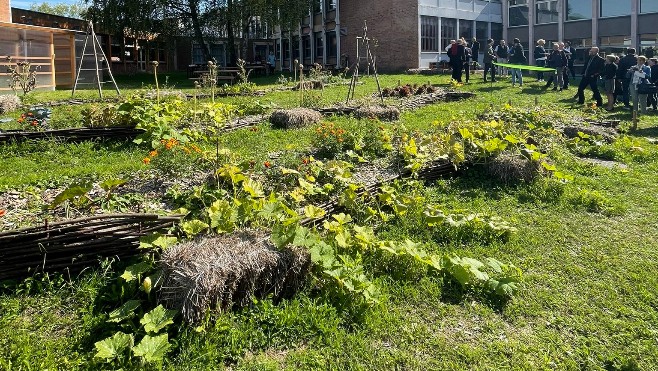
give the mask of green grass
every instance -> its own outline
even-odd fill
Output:
[[[293,299],[274,304],[268,299],[242,310],[216,316],[202,331],[185,325],[172,331],[178,347],[161,367],[178,370],[230,368],[244,370],[294,369],[344,369],[613,370],[658,370],[658,279],[654,244],[658,237],[658,177],[658,148],[644,139],[658,135],[658,120],[652,113],[640,121],[640,130],[628,135],[637,142],[609,148],[612,158],[628,165],[626,170],[585,164],[560,147],[550,155],[560,169],[575,177],[573,181],[559,188],[560,193],[543,183],[506,186],[491,178],[481,166],[473,166],[456,177],[426,185],[422,191],[429,201],[445,209],[498,215],[520,230],[510,241],[441,241],[408,220],[396,220],[378,232],[381,236],[394,239],[410,238],[427,244],[429,249],[479,258],[489,256],[515,264],[524,270],[524,281],[518,294],[505,304],[473,292],[464,292],[453,282],[409,264],[382,263],[373,277],[385,295],[381,303],[359,319],[330,302],[323,294],[307,289]],[[93,343],[103,338],[103,321],[110,306],[98,296],[107,291],[120,267],[112,271],[91,271],[76,279],[36,279],[5,287],[0,298],[0,369],[100,369],[93,359]],[[46,188],[82,178],[100,178],[142,171],[144,150],[128,144],[104,143],[60,144],[47,143],[0,146],[0,189],[22,189],[31,185]],[[439,104],[403,114],[402,123],[409,129],[424,130],[436,120],[443,123],[456,119],[471,119],[483,112],[511,101],[514,106],[534,106],[536,97],[546,113],[582,109],[567,101],[575,91],[545,92],[532,81],[521,90],[504,81],[491,85],[475,82],[460,88],[478,93],[474,100]],[[271,152],[302,153],[314,143],[314,128],[280,131],[262,123],[257,131],[241,130],[223,135],[220,142],[245,159],[266,160]],[[407,82],[448,84],[446,77],[390,75],[381,77],[384,87]],[[258,99],[284,106],[295,106],[297,92],[277,92]],[[322,92],[322,101],[333,102],[346,95],[346,87],[331,87]],[[334,123],[350,130],[359,130],[360,121],[335,117]],[[377,87],[370,78],[356,92],[369,96]],[[628,112],[618,112],[610,116],[628,121]],[[633,145],[645,148],[643,152],[629,150]]]

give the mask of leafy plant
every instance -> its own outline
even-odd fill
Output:
[[[10,77],[9,82],[9,86],[15,93],[20,88],[25,96],[26,95],[37,87],[37,71],[41,66],[32,67],[30,62],[26,61],[19,61],[14,65],[9,65],[7,68],[7,72]],[[7,57],[7,61],[11,61],[11,57]]]

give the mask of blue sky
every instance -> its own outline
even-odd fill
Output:
[[[78,0],[36,0],[32,1],[28,0],[10,0],[10,6],[12,7],[24,9],[30,9],[32,4],[40,4],[44,2],[51,4],[58,4],[62,3],[69,4],[74,4],[78,2]]]

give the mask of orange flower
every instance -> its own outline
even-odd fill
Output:
[[[151,160],[149,157],[147,157],[143,159],[142,162],[147,165],[150,164]]]
[[[270,168],[271,166],[271,165],[270,161],[266,161],[265,160],[264,165],[266,168]]]
[[[37,121],[36,120],[32,122],[31,125],[33,126],[37,126]]]
[[[167,141],[168,140],[162,139],[160,141],[161,144],[165,144]]]
[[[6,215],[6,210],[0,210],[0,217],[2,217]]]
[[[17,120],[19,123],[22,123],[25,119],[22,117]]]
[[[34,113],[30,112],[26,115],[31,116],[33,116],[33,114]]]
[[[302,161],[302,163],[306,165],[307,164],[309,163],[309,160],[306,158],[305,157]]]
[[[158,155],[158,154],[157,150],[152,150],[154,151],[150,151],[149,154],[150,157],[154,157]]]
[[[193,144],[189,146],[193,149],[191,150],[193,150],[198,153],[201,153],[201,151],[198,146],[197,146]]]

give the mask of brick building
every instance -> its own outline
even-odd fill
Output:
[[[274,36],[278,67],[285,70],[290,69],[291,61],[298,60],[305,65],[317,63],[330,67],[340,68],[353,66],[356,60],[356,37],[363,35],[364,20],[368,26],[368,35],[376,46],[372,49],[380,71],[399,71],[411,68],[427,68],[431,62],[447,59],[444,49],[451,39],[463,36],[469,39],[475,37],[485,41],[488,37],[501,38],[503,33],[501,0],[316,0],[314,8],[302,22],[298,30],[291,32],[276,32]]]

